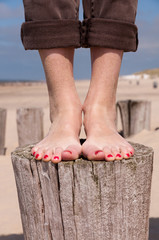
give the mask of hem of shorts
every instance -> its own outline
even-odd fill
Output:
[[[133,52],[137,51],[138,45],[138,29],[136,25],[132,23],[117,20],[100,18],[92,18],[88,19],[84,19],[84,25],[86,25],[86,29],[87,29],[83,47],[88,48],[95,46],[123,50],[124,52],[128,52],[133,51]]]
[[[28,21],[24,22],[21,26],[21,40],[25,50],[48,49],[54,48],[71,47],[77,48],[81,47],[80,38],[80,33],[81,23],[79,20],[69,19],[53,19],[55,20],[47,21],[48,20],[42,21],[41,20],[35,21]]]

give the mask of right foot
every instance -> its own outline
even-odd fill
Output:
[[[50,161],[50,160],[55,163],[57,163],[61,161],[62,160],[74,160],[78,158],[81,153],[81,145],[79,140],[79,136],[81,125],[82,120],[81,117],[81,111],[76,109],[72,110],[62,111],[55,117],[53,122],[46,137],[32,148],[31,152],[35,157],[36,160]]]
[[[74,48],[73,47],[69,48],[45,49],[38,50],[44,67],[48,90],[49,95],[51,127],[50,126],[49,132],[45,138],[34,146],[31,151],[34,156],[36,160],[41,160],[47,161],[51,160],[52,162],[57,163],[63,160],[74,160],[78,158],[81,153],[81,146],[79,138],[80,131],[82,123],[82,107],[76,89],[74,82],[73,71],[73,64]]]

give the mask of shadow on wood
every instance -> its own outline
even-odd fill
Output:
[[[149,240],[158,240],[159,238],[159,218],[150,218],[150,227],[149,236]]]
[[[23,234],[12,234],[10,235],[2,235],[0,236],[0,240],[24,240],[24,238]]]
[[[5,109],[0,108],[0,155],[5,155],[6,152],[5,141],[6,125],[6,122],[7,110]]]
[[[92,161],[82,158],[72,161],[62,161],[57,164],[50,162],[37,161],[31,154],[31,148],[35,145],[27,145],[22,148],[17,148],[11,154],[18,194],[19,203],[25,239],[30,240],[65,240],[74,240],[78,239],[83,240],[148,240],[150,195],[153,163],[153,149],[137,143],[131,143],[135,150],[135,154],[131,159],[111,162],[101,161]]]
[[[20,147],[30,143],[38,142],[43,139],[43,109],[41,108],[19,108],[21,109],[17,109],[17,125],[18,139],[19,145]]]

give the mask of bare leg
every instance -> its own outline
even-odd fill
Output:
[[[79,135],[81,127],[82,121],[82,107],[75,87],[73,75],[73,66],[74,48],[70,47],[71,48],[64,48],[48,49],[39,50],[39,52],[43,65],[46,77],[47,84],[49,96],[50,108],[50,114],[51,126],[48,133],[46,137],[32,148],[32,153],[37,160],[43,159],[45,161],[53,160],[54,164],[62,160],[72,160],[77,159],[81,152],[81,146],[79,140]]]
[[[83,106],[84,116],[84,125],[87,137],[86,141],[82,146],[82,150],[83,154],[89,159],[100,160],[113,160],[117,159],[128,158],[133,155],[134,151],[133,147],[123,138],[118,134],[115,124],[116,114],[116,92],[118,80],[123,53],[123,51],[119,50],[103,48],[99,47],[91,47],[92,72],[91,81],[89,90]]]

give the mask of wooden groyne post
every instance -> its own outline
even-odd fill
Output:
[[[31,143],[38,142],[43,139],[44,132],[43,129],[43,109],[41,108],[19,108],[18,110],[17,108],[16,115],[17,126],[18,138],[19,146],[21,147],[27,144]]]
[[[6,111],[6,109],[0,108],[0,155],[5,155],[6,151],[5,142],[6,126],[7,109]]]
[[[118,101],[116,105],[119,109],[120,111],[121,119],[123,130],[123,136],[126,137],[137,133],[144,129],[150,130],[151,107],[151,103],[150,101],[136,100],[120,100],[122,101]]]
[[[135,155],[127,160],[110,162],[102,161],[92,161],[82,158],[72,161],[62,161],[57,164],[50,162],[37,161],[31,154],[31,148],[35,145],[27,145],[22,148],[17,148],[11,154],[17,188],[23,228],[25,240],[148,240],[149,224],[149,211],[150,201],[151,183],[153,164],[153,149],[140,144],[131,143],[135,150]]]

